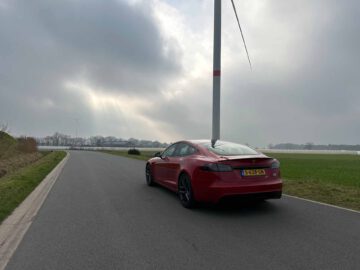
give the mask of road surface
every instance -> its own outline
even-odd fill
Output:
[[[6,269],[36,270],[47,269],[204,269],[360,269],[360,214],[287,197],[255,205],[244,205],[216,207],[203,207],[193,210],[184,209],[178,201],[176,195],[160,187],[146,187],[144,176],[144,162],[95,152],[72,152],[63,171]]]

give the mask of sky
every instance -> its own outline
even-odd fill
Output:
[[[83,137],[97,135],[156,140],[168,142],[184,139],[202,139],[211,137],[212,101],[213,1],[209,0],[31,0],[0,0],[0,123],[7,123],[13,135],[43,136],[52,134],[56,131],[74,136],[76,132]],[[282,142],[328,144],[360,144],[360,138],[360,2],[356,0],[337,1],[333,0],[235,0],[253,66],[250,70],[230,0],[223,0],[222,43],[221,134],[221,139],[261,147]]]

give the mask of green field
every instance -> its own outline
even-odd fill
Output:
[[[0,223],[24,200],[41,181],[45,178],[47,174],[51,172],[54,167],[65,157],[66,153],[64,152],[49,152],[43,153],[43,157],[33,163],[5,176],[0,178]]]
[[[318,201],[349,208],[353,209],[360,210],[360,156],[350,155],[299,154],[281,154],[269,153],[268,155],[278,159],[281,164],[281,173],[284,180],[284,192],[287,194]],[[143,151],[140,156],[129,155],[124,151],[103,151],[107,153],[144,160],[151,158],[156,151]]]
[[[284,192],[287,194],[323,202],[353,209],[360,210],[360,156],[350,155],[331,155],[309,154],[276,154],[272,153],[268,155],[278,159],[281,163],[281,171],[284,182]]]
[[[283,178],[291,180],[301,180],[312,181],[335,184],[345,186],[360,188],[360,155],[354,155],[310,154],[278,154],[270,153],[269,156],[276,158],[281,162],[281,170]]]

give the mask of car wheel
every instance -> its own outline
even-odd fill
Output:
[[[145,172],[146,176],[146,182],[148,186],[154,186],[155,184],[154,180],[153,179],[151,171],[151,167],[149,163],[148,165],[147,163]]]
[[[182,205],[186,208],[192,208],[194,207],[196,203],[194,198],[193,193],[190,177],[186,174],[184,173],[180,175],[178,183],[178,193],[179,199]]]

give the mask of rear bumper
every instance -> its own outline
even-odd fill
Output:
[[[277,199],[281,198],[282,194],[282,179],[275,179],[259,182],[247,183],[243,183],[237,181],[232,183],[220,181],[216,181],[208,186],[201,185],[194,187],[195,199],[199,201],[207,202],[216,203],[223,199],[236,197],[246,199]]]

